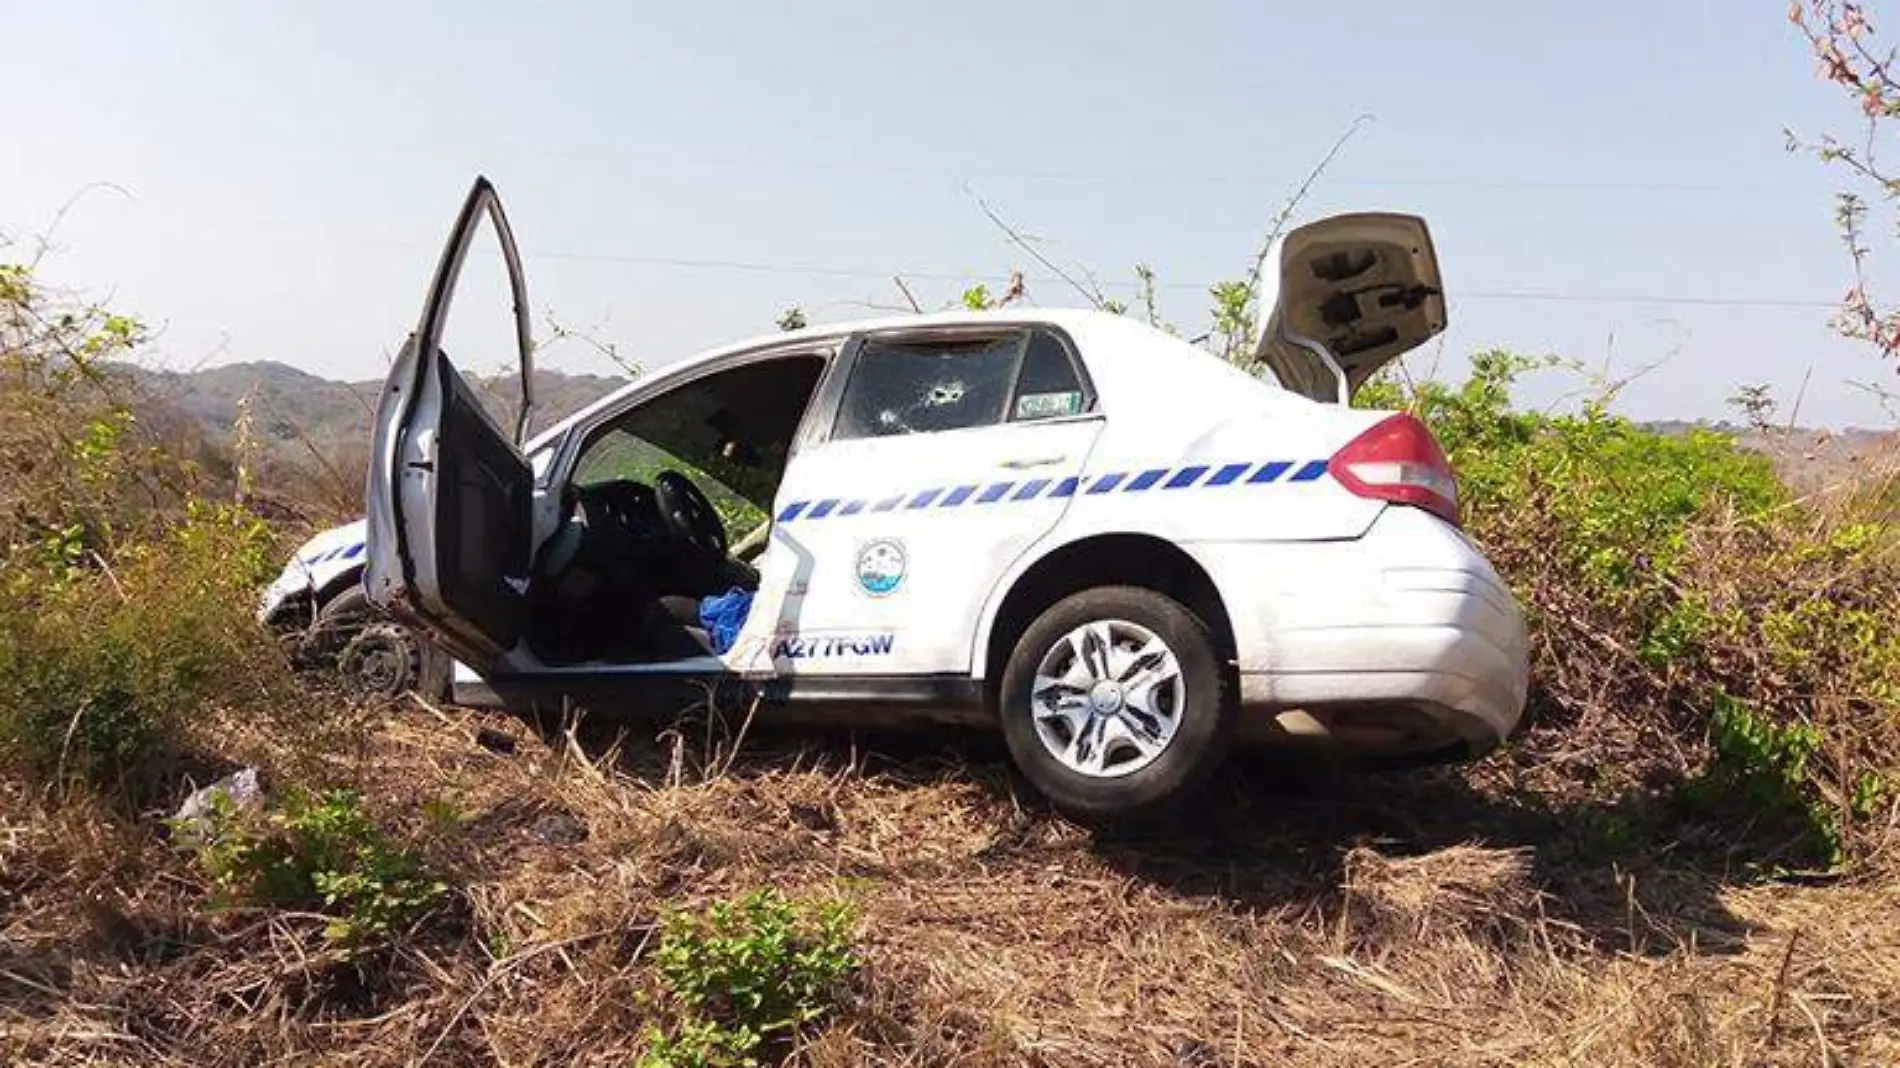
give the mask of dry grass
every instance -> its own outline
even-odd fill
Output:
[[[0,833],[0,1046],[27,1064],[630,1064],[660,992],[645,956],[660,908],[763,886],[857,901],[865,964],[852,1003],[793,1055],[798,1063],[1025,1064],[1875,1065],[1900,1063],[1900,895],[1890,877],[1834,886],[1729,885],[1667,828],[1615,850],[1597,842],[1594,810],[1511,792],[1509,768],[1269,787],[1270,764],[1240,768],[1193,826],[1137,839],[1095,839],[1022,798],[1001,763],[964,740],[931,737],[868,751],[847,739],[753,737],[735,758],[693,727],[619,745],[587,734],[546,739],[508,718],[409,708],[386,715],[326,773],[361,784],[384,817],[423,834],[423,802],[450,799],[468,819],[429,848],[460,882],[458,907],[384,957],[354,964],[323,948],[313,917],[206,910],[196,875],[153,834],[68,807],[53,813],[9,792]]]

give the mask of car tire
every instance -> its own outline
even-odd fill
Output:
[[[446,697],[451,666],[445,654],[421,635],[386,618],[370,600],[360,584],[352,584],[324,603],[311,630],[308,643],[327,668],[342,675],[345,687],[361,696],[390,697],[411,691],[433,701]],[[403,658],[408,662],[398,678],[390,677],[388,660],[396,646],[410,646]]]
[[[1042,612],[1019,636],[1005,668],[996,701],[1006,742],[1017,767],[1063,814],[1085,823],[1135,822],[1166,814],[1201,788],[1226,758],[1235,723],[1234,697],[1209,627],[1184,606],[1162,593],[1139,587],[1101,587],[1071,595]]]
[[[377,611],[360,584],[351,584],[331,596],[320,604],[313,621],[303,637],[303,651],[308,658],[326,667],[334,667],[337,658],[363,627],[376,618]]]

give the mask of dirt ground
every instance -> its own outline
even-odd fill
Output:
[[[429,810],[461,814],[434,854],[460,885],[453,914],[366,971],[322,946],[318,917],[205,909],[201,882],[157,833],[108,832],[75,813],[50,821],[14,794],[0,811],[0,1041],[12,1064],[633,1064],[657,994],[648,954],[660,909],[766,886],[855,902],[863,964],[850,1001],[791,1052],[794,1063],[1014,1065],[1900,1065],[1900,891],[1890,877],[1803,883],[1754,881],[1667,809],[1568,802],[1510,752],[1469,769],[1386,774],[1330,773],[1251,756],[1239,761],[1190,820],[1135,836],[1093,835],[1048,813],[1009,772],[996,742],[968,735],[732,734],[689,723],[663,730],[540,732],[503,715],[405,706],[374,714],[358,745],[323,772],[361,785],[383,818],[421,830]]]

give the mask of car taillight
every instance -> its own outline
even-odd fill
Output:
[[[1422,423],[1409,414],[1401,413],[1388,417],[1353,439],[1330,459],[1327,470],[1342,486],[1359,496],[1422,507],[1456,526],[1461,524],[1456,477],[1441,447]]]

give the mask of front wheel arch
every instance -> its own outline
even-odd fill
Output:
[[[343,571],[332,577],[320,587],[315,588],[312,594],[312,602],[319,611],[352,588],[362,588],[364,580],[364,565],[359,564]]]
[[[446,700],[451,689],[452,663],[447,653],[410,625],[395,621],[369,599],[362,581],[363,569],[360,565],[334,578],[319,591],[314,600],[315,607],[312,631],[319,633],[327,625],[338,629],[333,652],[339,657],[359,634],[376,626],[396,627],[409,634],[418,647],[419,660],[410,690],[431,701]]]

